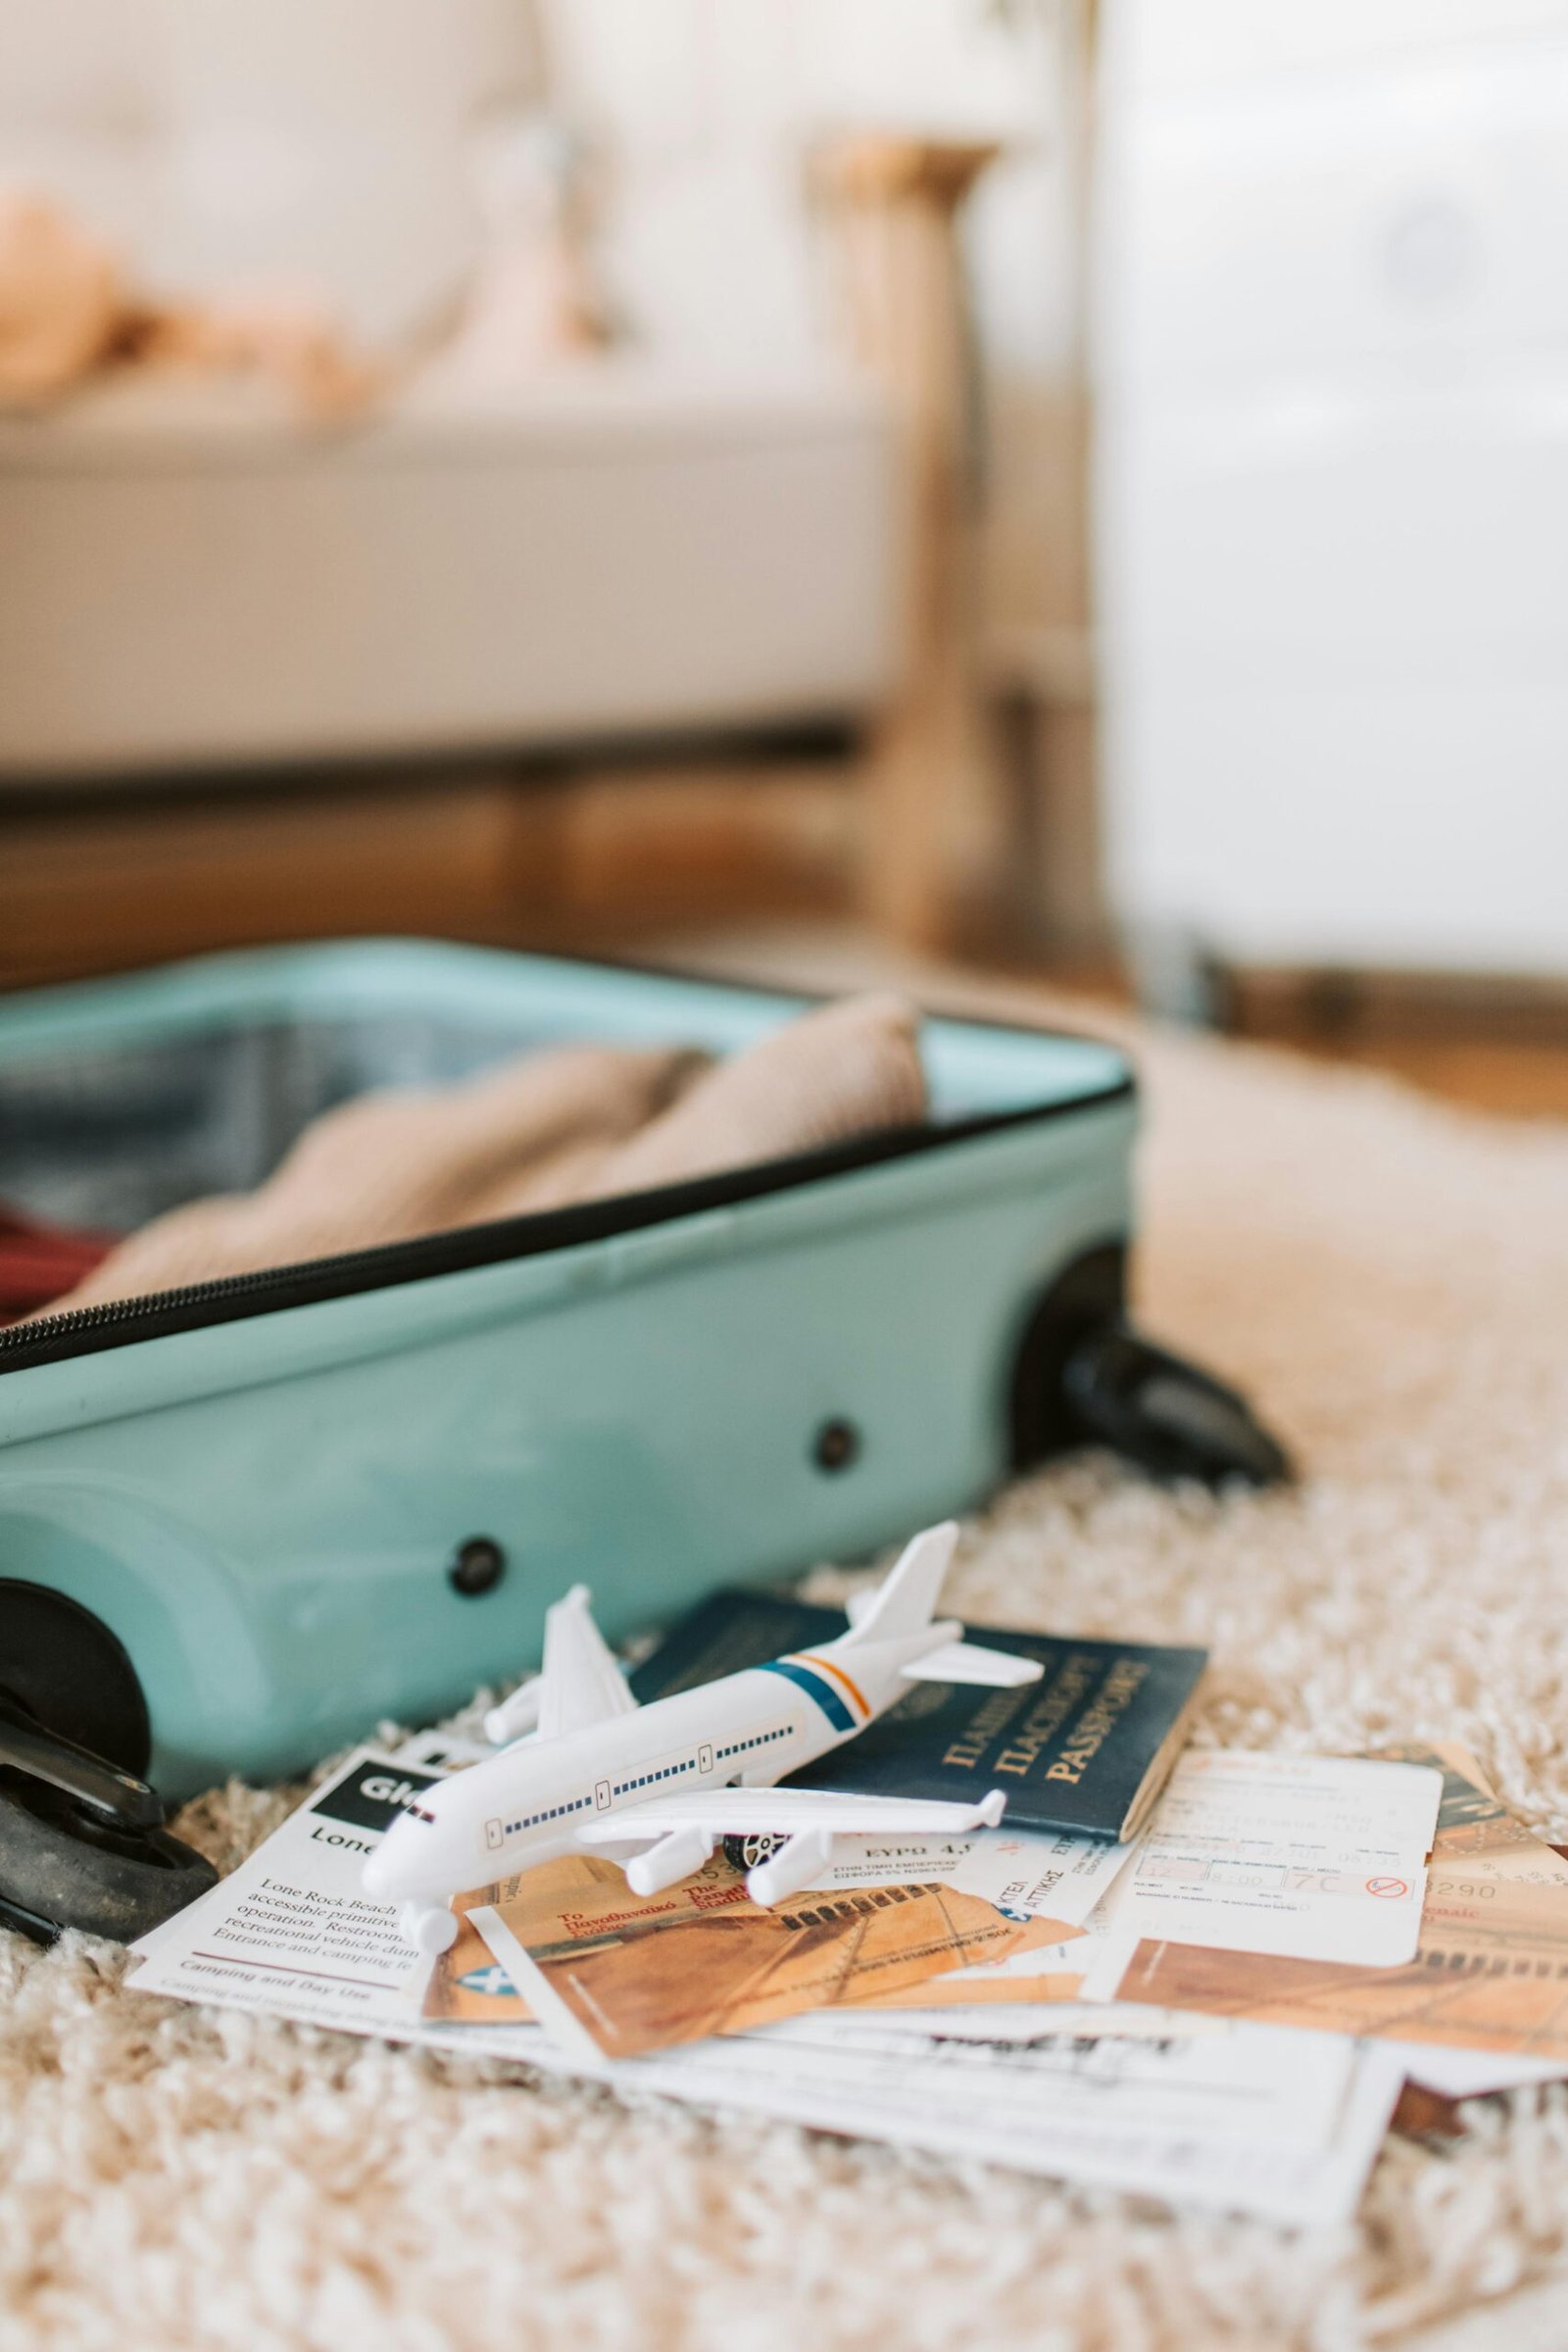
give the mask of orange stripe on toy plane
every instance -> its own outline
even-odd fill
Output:
[[[814,1653],[797,1653],[806,1664],[821,1672],[829,1674],[843,1686],[858,1704],[864,1715],[869,1716],[871,1712],[869,1703],[852,1678],[834,1661]]]

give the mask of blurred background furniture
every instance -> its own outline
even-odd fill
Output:
[[[356,759],[510,752],[598,739],[858,718],[886,697],[893,662],[888,426],[874,390],[844,371],[731,380],[615,354],[496,389],[416,377],[380,412],[339,430],[311,430],[216,387],[131,379],[80,397],[57,416],[0,421],[0,765],[13,781],[201,772]]]
[[[977,692],[972,350],[956,215],[994,141],[874,135],[818,142],[808,208],[808,92],[761,164],[724,132],[699,144],[703,221],[726,202],[757,243],[754,311],[741,339],[667,311],[691,221],[656,222],[636,255],[653,319],[633,345],[588,354],[516,350],[451,325],[487,265],[482,191],[516,183],[520,143],[548,101],[615,127],[621,172],[649,179],[645,91],[627,92],[580,18],[548,50],[538,12],[500,0],[324,1],[302,17],[297,0],[139,0],[140,46],[93,0],[68,0],[53,30],[28,29],[32,75],[0,103],[0,172],[73,205],[151,284],[218,294],[303,283],[368,348],[400,353],[393,389],[365,418],[306,431],[267,388],[121,373],[59,408],[0,423],[0,774],[10,848],[0,878],[0,965],[11,978],[299,927],[417,920],[421,887],[433,920],[486,934],[574,925],[607,831],[603,809],[649,802],[673,783],[698,904],[715,829],[690,815],[738,795],[751,757],[764,791],[715,830],[777,864],[782,906],[808,889],[925,945],[944,945],[1004,865]],[[600,822],[568,804],[568,774],[598,796]],[[607,263],[607,311],[622,302],[625,254]],[[357,819],[378,831],[378,856],[349,853]],[[816,294],[826,252],[840,303]]]
[[[28,74],[0,101],[0,168],[75,208],[152,285],[220,293],[303,284],[369,347],[398,354],[395,387],[372,413],[334,431],[308,430],[264,387],[122,374],[49,413],[0,424],[0,771],[9,793],[0,879],[0,962],[12,978],[294,930],[425,922],[486,933],[561,919],[603,865],[608,744],[702,750],[699,800],[736,791],[736,742],[789,735],[845,742],[889,694],[895,658],[890,426],[879,391],[826,352],[772,352],[759,364],[645,347],[586,356],[505,347],[492,321],[484,366],[451,326],[486,258],[478,193],[486,150],[516,148],[546,97],[541,27],[524,0],[334,0],[132,6],[141,39],[95,0],[67,0],[51,27],[27,26]],[[798,813],[784,811],[775,763],[751,831],[788,835],[795,867],[821,861],[819,766]],[[594,760],[595,806],[564,817],[564,754]],[[659,776],[646,755],[620,783]]]
[[[1568,4],[1459,0],[1428,13],[1392,0],[1257,10],[1242,0],[1107,0],[1102,12],[1096,398],[1099,624],[1106,731],[1105,801],[1113,898],[1159,998],[1178,1008],[1202,1003],[1205,965],[1567,976],[1568,764]]]
[[[1146,997],[1191,1016],[1426,1069],[1452,1050],[1499,1101],[1568,1035],[1556,876],[1563,855],[1561,271],[1568,0],[1252,7],[1227,0],[0,0],[0,191],[34,185],[114,247],[149,303],[306,302],[332,316],[381,398],[365,414],[304,428],[273,385],[118,373],[0,434],[0,981],[121,964],[223,942],[392,928],[633,954],[706,929],[758,957],[763,921],[826,928]]]
[[[867,876],[868,908],[883,927],[915,946],[948,945],[964,909],[983,902],[998,848],[988,837],[988,771],[978,696],[975,502],[970,479],[972,398],[967,292],[956,229],[956,215],[976,180],[999,151],[992,142],[930,140],[882,134],[846,138],[826,146],[815,161],[819,199],[836,214],[844,309],[858,354],[882,384],[900,432],[902,688],[884,711],[871,761],[871,829],[877,852]]]

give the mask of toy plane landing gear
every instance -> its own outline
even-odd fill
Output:
[[[404,1939],[422,1955],[434,1958],[451,1948],[459,1932],[459,1920],[448,1906],[408,1901],[400,1906],[398,1925]]]

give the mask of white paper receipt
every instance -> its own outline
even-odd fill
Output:
[[[983,1899],[1012,1918],[1048,1918],[1069,1927],[1081,1927],[1132,1853],[1132,1847],[1066,1834],[1011,1833],[1005,1827],[944,1839],[936,1838],[840,1837],[835,1838],[832,1857],[811,1887],[870,1886],[908,1883],[941,1883]]]
[[[1144,1841],[1106,1898],[1102,1917],[1116,1946],[1143,1938],[1360,1966],[1399,1966],[1415,1955],[1442,1779],[1436,1769],[1403,1763],[1238,1751],[1189,1751],[1178,1764]],[[1087,1989],[1098,1991],[1100,1968]]]

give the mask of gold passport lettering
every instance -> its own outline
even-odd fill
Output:
[[[1025,1699],[1026,1685],[1023,1690],[1003,1688],[993,1691],[977,1709],[960,1740],[952,1743],[944,1752],[944,1764],[973,1771],[981,1762],[992,1740],[1002,1733]]]
[[[1116,1661],[1058,1757],[1046,1769],[1046,1779],[1078,1783],[1150,1672],[1147,1663],[1124,1657]],[[1042,1752],[1090,1687],[1093,1660],[1074,1655],[1026,1719],[1013,1742],[996,1759],[996,1772],[1024,1776],[1034,1769]]]

